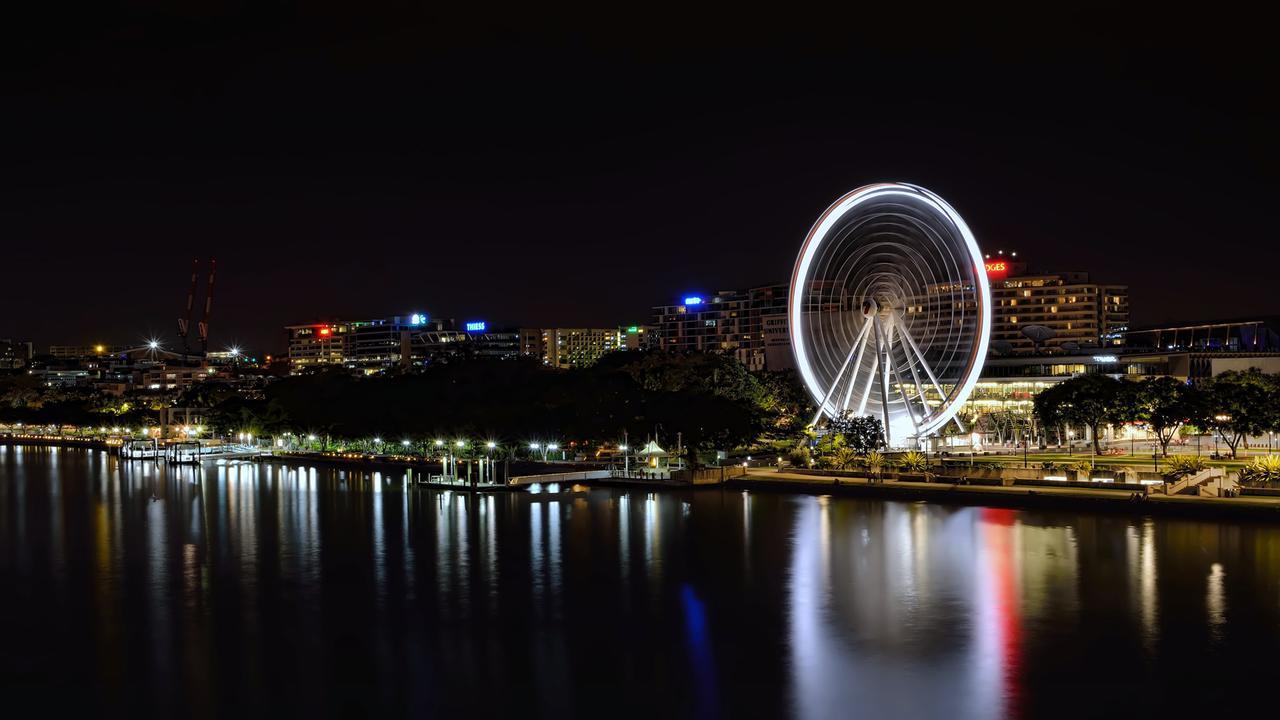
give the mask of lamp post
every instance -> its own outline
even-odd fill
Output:
[[[1028,434],[1024,431],[1022,435],[1023,439],[1024,461],[1024,469],[1028,468],[1028,450],[1029,438]]]
[[[627,429],[624,427],[624,437],[623,442],[618,448],[623,452],[624,458],[624,477],[629,476],[629,438]]]

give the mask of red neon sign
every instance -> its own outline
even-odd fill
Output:
[[[1007,276],[1008,272],[1008,263],[1002,259],[995,261],[989,261],[985,263],[985,269],[989,278],[1003,278]]]

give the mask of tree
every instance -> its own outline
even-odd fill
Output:
[[[1205,382],[1202,387],[1203,399],[1198,405],[1195,422],[1202,427],[1217,432],[1230,449],[1232,458],[1236,457],[1239,444],[1250,435],[1257,435],[1280,428],[1280,377],[1263,373],[1254,367],[1247,371],[1227,371]]]
[[[1135,419],[1146,423],[1156,435],[1161,448],[1162,456],[1168,456],[1168,445],[1183,425],[1195,416],[1200,402],[1200,393],[1192,386],[1169,377],[1153,377],[1142,380],[1136,387],[1136,408]]]
[[[841,415],[831,419],[828,424],[828,431],[843,436],[847,445],[858,456],[865,456],[870,452],[885,448],[883,425],[879,419],[871,416],[853,416],[847,411]]]
[[[1099,429],[1104,426],[1115,424],[1132,418],[1134,412],[1131,397],[1131,384],[1100,374],[1088,374],[1074,377],[1044,390],[1035,397],[1034,404],[1036,414],[1046,427],[1065,423],[1085,426],[1090,430],[1095,452],[1100,454]]]

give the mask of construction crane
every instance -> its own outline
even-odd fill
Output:
[[[184,356],[190,354],[189,333],[198,281],[198,271],[199,259],[195,259],[192,264],[191,281],[184,316],[178,319],[178,336],[181,342]],[[208,348],[208,334],[216,266],[216,260],[211,260],[202,319],[197,325],[197,330],[200,341],[202,354],[207,354]]]
[[[178,336],[181,342],[184,354],[189,353],[188,335],[195,294],[197,287],[198,266],[199,260],[195,259],[193,262],[191,275],[190,288],[186,304],[185,316],[178,319]]]
[[[210,270],[206,292],[205,305],[202,321],[199,324],[198,328],[201,344],[201,350],[202,354],[207,354],[208,346],[208,336],[211,305],[213,294],[216,269],[216,260],[210,259]]]

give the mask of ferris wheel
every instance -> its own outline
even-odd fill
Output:
[[[983,259],[974,236],[960,215],[938,196],[921,187],[903,183],[879,183],[858,188],[838,199],[817,220],[802,246],[793,272],[788,305],[790,338],[798,369],[818,407],[813,422],[846,414],[881,418],[887,443],[894,448],[917,444],[953,420],[977,382],[988,347],[991,323],[991,295]]]

